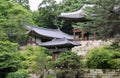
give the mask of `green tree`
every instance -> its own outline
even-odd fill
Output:
[[[72,32],[71,32],[73,28],[72,29],[71,21],[67,21],[58,17],[60,13],[65,12],[70,12],[79,10],[82,6],[84,1],[85,0],[64,0],[60,3],[58,4],[54,1],[56,0],[43,0],[43,1],[39,6],[39,13],[38,17],[34,19],[36,24],[39,26],[50,28],[59,28],[65,32],[72,34]]]
[[[104,39],[109,38],[113,38],[115,35],[120,34],[120,5],[119,7],[120,3],[120,0],[89,0],[87,1],[91,4],[94,4],[94,7],[91,7],[90,9],[90,7],[86,9],[86,15],[87,13],[86,18],[90,20],[91,20],[91,22],[87,22],[88,25],[86,26],[83,27],[87,29],[85,30],[89,29],[90,30],[91,28],[91,31],[95,31],[99,33],[99,38],[103,38]]]
[[[32,12],[32,18],[36,26],[38,26],[42,25],[39,23],[41,22],[40,18],[39,11],[36,11]],[[41,25],[39,25],[39,24],[40,24]]]
[[[98,48],[91,50],[87,55],[87,60],[88,58],[87,62],[87,66],[90,68],[102,68],[100,69],[105,68],[110,68],[111,67],[108,61],[111,60],[111,56],[108,50],[106,50],[103,48]]]
[[[25,71],[21,70],[17,70],[19,71],[9,73],[6,78],[28,78],[28,73],[24,70]]]
[[[83,76],[83,72],[80,70],[78,69],[82,68],[83,64],[82,63],[82,57],[73,52],[69,51],[64,51],[66,52],[61,52],[61,54],[60,54],[58,59],[54,62],[52,66],[56,69],[57,67],[57,70],[55,71],[57,75],[57,77],[64,78],[66,78],[66,75],[68,77],[72,77],[72,76],[74,72],[74,75],[76,72],[76,74],[75,78],[78,78]],[[70,75],[71,73],[72,75]]]
[[[18,42],[22,40],[21,38],[26,37],[22,35],[25,35],[26,29],[25,31],[26,25],[33,24],[32,16],[31,12],[23,7],[17,3],[16,3],[9,1],[0,1],[0,17],[1,15],[0,22],[0,28],[1,28],[0,30],[2,30],[3,34],[7,36],[9,40],[14,42]]]
[[[26,50],[22,51],[21,52],[21,60],[22,60],[20,64],[20,69],[24,69],[28,70],[29,73],[33,73],[39,75],[43,74],[44,69],[50,68],[49,67],[49,63],[48,65],[49,61],[48,55],[50,57],[48,50],[42,47],[36,46],[29,46],[31,45],[27,46]]]
[[[13,72],[17,70],[19,66],[19,62],[20,60],[18,52],[18,45],[16,43],[12,43],[8,41],[0,41],[0,76],[1,78],[5,78],[6,74],[10,72]]]
[[[120,68],[120,61],[119,63],[120,59],[120,51],[115,49],[113,48],[115,47],[106,46],[108,47],[103,47],[97,48],[90,50],[87,54],[87,60],[86,65],[87,63],[88,68],[93,68],[106,69],[110,69],[115,68],[113,69],[118,68]]]
[[[90,50],[87,54],[87,58],[86,56],[87,60],[86,64],[88,68],[92,68],[107,69],[119,69],[120,67],[120,51],[114,47],[112,46],[107,46],[103,47],[97,48]]]
[[[66,52],[61,53],[57,61],[55,62],[54,67],[65,69],[78,69],[82,67],[82,61],[81,60],[82,58],[75,53],[70,51],[66,51]]]
[[[59,13],[69,12],[73,12],[79,10],[81,10],[79,9],[83,6],[83,2],[86,0],[63,0],[62,2],[58,4],[58,6],[57,11],[56,11],[59,16],[61,14]],[[60,27],[62,31],[66,32],[67,33],[72,34],[72,32],[71,32],[73,28],[72,25],[71,21],[67,20],[63,18],[59,18],[58,16],[58,20],[54,22],[57,23],[58,27]]]
[[[64,12],[73,12],[81,9],[81,8],[86,0],[64,0],[59,4],[57,5],[59,6],[58,11],[59,13]]]
[[[29,0],[13,0],[11,1],[16,2],[28,9],[29,9]]]
[[[43,0],[41,4],[39,6],[39,16],[37,20],[39,22],[38,25],[38,26],[42,27],[40,26],[44,27],[51,28],[56,28],[56,27],[53,23],[54,18],[55,20],[56,14],[56,10],[57,6],[56,5],[56,1],[54,0]]]
[[[120,38],[119,38],[115,39],[115,40],[112,44],[111,46],[115,48],[113,49],[117,49],[120,50]]]

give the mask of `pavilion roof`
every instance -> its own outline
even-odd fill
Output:
[[[68,35],[68,34],[63,32],[59,29],[51,29],[45,28],[34,26],[27,26],[27,27],[29,31],[28,33],[32,31],[33,31],[39,35],[52,38],[65,38],[71,40],[73,40],[73,36],[72,35]]]
[[[66,13],[62,13],[58,16],[60,17],[67,18],[72,18],[70,19],[74,18],[78,19],[79,17],[79,19],[84,18],[85,13],[86,14],[84,10],[85,8],[89,7],[93,7],[95,5],[91,4],[85,4],[80,10],[73,12]]]
[[[67,38],[63,38],[61,39],[53,39],[52,41],[44,42],[37,45],[41,46],[48,47],[50,46],[53,46],[66,45],[79,46],[82,44],[75,42],[65,39]]]

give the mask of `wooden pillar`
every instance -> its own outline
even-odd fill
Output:
[[[96,40],[96,32],[94,32],[94,40]]]
[[[76,35],[75,30],[73,30],[74,42],[76,39]]]
[[[84,40],[84,31],[82,29],[82,40]]]
[[[36,39],[37,39],[35,35],[35,42],[36,44]]]
[[[58,53],[53,53],[52,56],[52,58],[54,61],[58,59]]]
[[[53,52],[52,57],[52,59],[55,60],[55,54]]]

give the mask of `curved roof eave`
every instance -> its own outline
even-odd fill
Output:
[[[77,18],[81,19],[85,17],[83,16],[87,14],[86,13],[84,9],[88,7],[92,7],[96,5],[94,4],[85,4],[80,10],[72,12],[66,13],[62,13],[58,16],[60,17],[67,18],[74,18],[79,19]]]
[[[60,39],[54,39],[54,40],[42,43],[39,44],[39,46],[45,46],[43,47],[52,46],[65,45],[67,44],[75,46],[80,46],[81,44],[76,42],[70,41],[64,38]]]
[[[67,34],[58,29],[50,29],[38,27],[28,26],[28,29],[35,32],[36,33],[43,36],[54,38],[65,38],[71,40],[73,40],[73,36]]]

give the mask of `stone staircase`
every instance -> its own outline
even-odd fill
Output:
[[[72,48],[72,51],[78,54],[78,55],[82,55],[85,56],[87,52],[91,49],[98,47],[105,46],[105,45],[109,45],[113,42],[109,40],[109,41],[95,40],[91,40],[87,41],[76,41],[82,45],[80,46],[74,46],[76,47]]]

